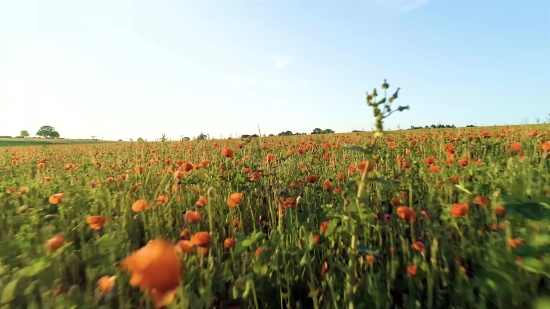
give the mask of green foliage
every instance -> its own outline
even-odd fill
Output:
[[[37,136],[45,138],[59,138],[60,136],[60,134],[56,131],[54,127],[47,125],[40,127],[36,134]]]

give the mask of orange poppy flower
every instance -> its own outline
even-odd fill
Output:
[[[207,203],[207,200],[205,196],[200,196],[198,202],[197,200],[196,205],[200,207],[204,207]]]
[[[176,171],[173,173],[173,177],[176,179],[182,179],[184,177],[184,173],[181,171]]]
[[[111,290],[114,286],[116,276],[103,276],[97,282],[99,289],[102,293],[103,294]]]
[[[55,251],[63,246],[65,242],[65,238],[64,238],[63,234],[58,234],[46,241],[46,246],[51,252]]]
[[[516,142],[516,143],[511,144],[510,149],[513,151],[518,152],[522,150],[522,146],[521,143]]]
[[[416,277],[417,275],[418,269],[417,265],[408,265],[407,267],[407,271],[408,275],[412,277]]]
[[[267,163],[269,163],[274,161],[276,157],[275,154],[271,153],[268,153],[265,159],[266,164]]]
[[[149,207],[148,201],[144,199],[140,199],[133,203],[132,208],[133,211],[136,212],[141,212],[147,210]]]
[[[501,216],[505,214],[505,208],[502,206],[495,206],[493,210],[496,215],[501,215]]]
[[[195,247],[194,245],[191,241],[187,240],[181,240],[177,243],[176,247],[176,251],[180,253],[191,253],[194,251]]]
[[[520,246],[524,243],[524,240],[521,238],[514,238],[512,239],[508,239],[508,243],[510,247],[515,248],[519,247]]]
[[[180,165],[180,170],[183,171],[188,172],[192,170],[193,169],[193,165],[192,164],[188,162],[185,162]]]
[[[237,207],[239,204],[242,198],[243,193],[233,193],[227,200],[227,205],[230,207]]]
[[[367,263],[370,265],[372,265],[374,263],[374,259],[373,255],[367,255],[366,258]]]
[[[315,175],[311,175],[306,177],[306,182],[309,183],[316,183],[318,181],[318,177]]]
[[[396,212],[397,216],[404,220],[409,221],[414,220],[412,221],[416,220],[416,214],[414,211],[414,210],[407,206],[401,206],[397,208]]]
[[[158,202],[156,203],[160,203],[163,204],[168,202],[169,200],[169,198],[165,196],[162,195],[158,197],[156,201]]]
[[[108,221],[108,219],[101,216],[89,216],[86,221],[89,226],[94,230],[100,230]]]
[[[252,174],[251,172],[250,179],[252,181],[257,181],[261,180],[261,174],[257,172],[253,172]]]
[[[463,217],[468,213],[469,209],[469,205],[466,203],[461,203],[459,204],[453,204],[451,207],[450,212],[452,217],[458,218]]]
[[[194,224],[200,221],[201,216],[199,212],[188,210],[190,211],[186,211],[185,216],[186,221],[187,221],[192,224]]]
[[[139,174],[143,173],[144,169],[142,166],[136,166],[135,165],[134,170],[137,174]]]
[[[192,236],[191,237],[190,241],[195,245],[201,247],[205,247],[209,245],[211,241],[211,238],[209,233],[207,232],[198,232]]]
[[[425,246],[424,242],[420,241],[415,241],[412,246],[416,251],[423,252],[425,248]]]
[[[476,196],[473,201],[473,204],[479,205],[483,207],[487,207],[489,205],[489,201],[485,197],[481,196]]]
[[[424,158],[424,163],[428,165],[432,165],[435,164],[435,157],[431,156],[433,157],[430,157]]]
[[[53,205],[56,205],[62,202],[63,197],[63,193],[59,193],[57,194],[51,195],[49,198],[49,203]]]
[[[224,241],[224,246],[225,248],[229,248],[233,247],[235,243],[235,239],[233,238],[226,238]]]
[[[312,236],[312,240],[313,240],[315,244],[320,244],[321,240],[321,239],[320,235],[316,234],[313,234]]]
[[[161,239],[157,239],[151,241],[146,245],[123,260],[121,264],[122,268],[131,275],[130,285],[149,292],[154,304],[155,308],[160,308],[169,305],[173,300],[175,296],[175,292],[180,283],[182,266],[180,260],[174,247],[170,242]]]
[[[323,221],[320,227],[320,231],[323,233],[325,233],[330,223],[330,222],[325,221],[324,223]]]
[[[197,247],[197,255],[201,257],[206,257],[208,254],[209,253],[209,249],[206,247]]]
[[[374,170],[374,165],[367,160],[358,164],[357,168],[361,174],[366,174],[364,173],[370,172]]]
[[[229,158],[233,158],[234,156],[234,151],[232,149],[225,147],[227,148],[223,148],[221,152],[224,157]]]

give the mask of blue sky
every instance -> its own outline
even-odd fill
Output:
[[[397,105],[411,105],[411,110],[391,116],[386,123],[392,129],[431,124],[482,125],[534,123],[537,117],[544,121],[550,112],[550,1],[465,0],[263,1],[59,1],[0,0],[0,135],[16,135],[23,129],[35,133],[41,125],[52,125],[66,138],[88,138],[93,135],[103,139],[160,138],[163,133],[171,139],[207,133],[214,137],[257,133],[259,124],[262,133],[309,132],[317,127],[343,132],[359,129],[371,130],[373,123],[372,113],[365,102],[365,91],[378,87],[386,77],[392,89],[402,87]]]

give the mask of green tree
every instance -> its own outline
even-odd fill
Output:
[[[51,126],[47,125],[41,127],[40,128],[37,132],[36,135],[44,138],[49,137],[50,137],[53,132],[56,132],[55,128]]]
[[[209,135],[205,134],[201,132],[195,139],[198,140],[205,140],[209,139]]]
[[[322,129],[318,128],[316,128],[310,133],[313,134],[320,134],[322,133]]]
[[[26,130],[24,130],[20,132],[20,136],[24,138],[28,138],[30,135],[30,133]]]
[[[59,138],[60,136],[60,134],[56,131],[54,131],[50,133],[48,137],[51,138]]]

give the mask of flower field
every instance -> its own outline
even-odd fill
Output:
[[[388,308],[399,306],[406,308],[472,308],[528,308],[538,296],[547,293],[550,269],[548,221],[550,187],[548,130],[531,131],[521,128],[486,131],[460,130],[393,134],[377,139],[368,134],[311,136],[165,143],[136,143],[6,148],[1,155],[0,279],[2,308],[146,308],[167,306],[173,308]],[[358,146],[366,142],[370,150]]]
[[[391,114],[390,107],[378,108],[385,100],[372,104],[373,94],[367,98],[377,120],[377,133],[338,134],[196,141],[113,143],[2,148],[0,158],[0,307],[9,308],[352,308],[548,308],[550,291],[550,126],[407,131],[382,134],[382,120]]]

